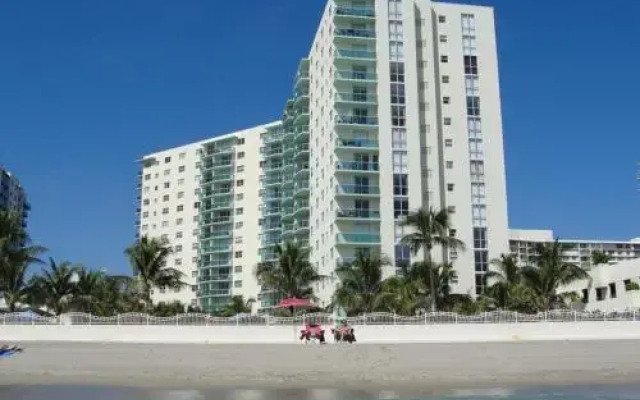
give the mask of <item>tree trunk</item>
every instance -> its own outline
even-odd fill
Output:
[[[437,312],[437,308],[436,299],[437,299],[436,286],[432,265],[431,251],[431,247],[428,243],[424,245],[425,257],[425,261],[427,264],[429,276],[430,283],[431,307],[431,312]]]

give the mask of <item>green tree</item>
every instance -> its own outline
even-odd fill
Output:
[[[557,240],[553,243],[540,244],[536,246],[536,254],[534,257],[534,266],[526,266],[522,268],[522,273],[525,286],[531,290],[534,296],[540,310],[544,311],[548,311],[553,308],[564,307],[567,300],[576,293],[570,292],[560,292],[561,288],[577,281],[582,280],[589,279],[589,274],[582,268],[572,263],[563,261],[563,251],[570,248]]]
[[[406,235],[402,238],[402,243],[408,246],[414,254],[423,252],[425,262],[424,267],[429,269],[428,274],[433,275],[435,274],[431,267],[435,266],[432,261],[432,251],[435,246],[440,246],[444,249],[464,249],[464,243],[458,239],[450,235],[450,219],[447,210],[438,210],[421,208],[414,212],[409,214],[404,221],[404,225],[413,228],[413,232]],[[430,287],[429,293],[433,296],[437,293],[436,284],[436,277],[432,275],[429,279]],[[432,312],[437,310],[437,300],[432,296],[431,307]]]
[[[293,243],[286,243],[282,246],[276,245],[275,250],[277,257],[276,261],[258,263],[255,274],[260,284],[267,289],[275,292],[276,297],[281,298],[288,298],[313,299],[313,290],[312,285],[324,279],[309,261],[309,250]]]
[[[457,280],[458,275],[452,264],[438,264],[421,261],[414,263],[409,271],[410,276],[421,285],[423,293],[427,294],[429,298],[429,304],[432,309],[451,311],[458,301],[465,300],[463,295],[457,295],[452,293],[451,283]]]
[[[169,303],[161,302],[154,306],[151,315],[158,317],[171,317],[176,315],[185,313],[186,307],[184,304],[177,300]]]
[[[245,301],[244,297],[241,295],[237,295],[232,297],[230,302],[221,313],[221,316],[227,317],[231,317],[240,314],[246,314],[252,312],[252,306],[254,302],[255,304],[255,299],[251,298]]]
[[[151,288],[156,287],[162,289],[177,289],[186,285],[182,280],[184,274],[177,269],[166,266],[168,258],[172,251],[171,247],[165,241],[143,236],[140,240],[125,250],[125,254],[128,256],[134,275],[138,278],[146,305],[148,311],[152,310]]]
[[[603,264],[607,264],[610,262],[611,258],[609,255],[601,251],[596,250],[591,253],[591,260],[593,265],[595,266]]]
[[[36,304],[45,305],[49,311],[57,315],[66,312],[73,299],[73,296],[76,291],[76,284],[77,274],[81,268],[69,262],[65,261],[58,265],[51,257],[47,269],[42,270],[40,274],[33,277],[30,281],[30,294]]]
[[[0,288],[9,311],[14,312],[18,303],[25,304],[29,299],[29,288],[27,280],[27,275],[29,267],[34,264],[42,263],[39,256],[47,250],[40,246],[31,245],[30,239],[22,224],[21,216],[17,213],[0,210]]]
[[[390,264],[386,258],[376,255],[365,254],[364,252],[358,252],[353,262],[340,265],[336,270],[340,282],[333,296],[333,303],[344,307],[350,314],[361,313],[367,313],[380,310],[383,305],[391,299],[384,299],[389,293],[384,292],[383,267]],[[393,283],[388,283],[388,289]],[[397,287],[399,283],[393,286]]]
[[[512,288],[522,283],[522,271],[518,264],[517,255],[513,254],[506,255],[502,254],[500,257],[492,260],[491,264],[494,268],[486,273],[486,278],[490,285],[487,289],[485,294],[494,302],[495,306],[501,309],[509,309],[511,305],[509,296],[510,292],[513,292]]]

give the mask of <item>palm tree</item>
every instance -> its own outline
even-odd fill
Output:
[[[433,266],[431,253],[434,246],[441,246],[445,249],[464,249],[464,243],[458,239],[450,235],[450,220],[447,210],[436,211],[433,209],[420,208],[415,212],[409,214],[403,224],[413,228],[414,232],[404,236],[401,241],[403,244],[408,246],[415,255],[422,250],[424,255],[425,266],[430,269],[428,274],[433,275],[434,273],[431,267]],[[436,279],[432,276],[429,280],[431,286],[430,289],[431,297],[436,293],[435,283]],[[437,310],[436,298],[432,298],[431,305],[432,312]]]
[[[0,292],[2,292],[7,306],[11,312],[15,311],[17,303],[26,303],[28,299],[29,289],[26,277],[29,267],[33,264],[42,263],[39,257],[46,249],[40,246],[30,245],[30,239],[23,227],[21,218],[19,214],[0,210]]]
[[[611,258],[609,255],[601,251],[596,250],[591,253],[592,266],[593,265],[595,266],[603,264],[607,264],[610,262]]]
[[[431,309],[442,309],[451,310],[460,297],[451,293],[451,283],[457,280],[458,275],[452,264],[435,264],[422,261],[414,263],[409,271],[410,276],[421,285],[423,293],[427,290],[430,300]]]
[[[518,260],[517,255],[513,254],[506,255],[502,253],[499,258],[491,260],[491,265],[496,268],[486,273],[486,278],[488,282],[492,282],[488,288],[486,293],[494,302],[497,307],[501,309],[509,309],[510,305],[509,293],[514,286],[522,284],[522,271],[518,264]]]
[[[165,241],[143,236],[140,240],[125,250],[125,254],[129,257],[130,263],[134,274],[139,280],[146,305],[148,311],[152,310],[152,306],[151,291],[152,287],[176,289],[180,288],[186,285],[182,280],[184,274],[177,269],[166,266],[167,260],[172,251],[171,247]]]
[[[53,258],[50,258],[48,268],[42,271],[40,275],[37,275],[32,278],[29,285],[34,299],[36,303],[44,305],[57,316],[66,311],[71,302],[76,289],[76,283],[77,275],[81,268],[69,262],[65,261],[58,265]]]
[[[279,245],[275,245],[275,252],[278,260],[267,262],[258,263],[255,273],[259,283],[266,289],[274,291],[277,298],[290,298],[311,299],[313,296],[312,284],[316,283],[324,279],[324,276],[320,275],[315,268],[309,261],[309,251],[297,244],[291,243],[285,243],[283,246]]]
[[[383,290],[384,283],[383,278],[383,267],[391,263],[385,257],[374,255],[370,255],[363,252],[358,252],[353,262],[341,265],[335,270],[341,282],[333,295],[333,303],[343,306],[351,313],[365,313],[374,311],[380,308],[385,302],[384,298],[386,293]]]
[[[582,268],[572,263],[564,262],[562,254],[568,247],[560,243],[557,239],[554,243],[539,244],[536,248],[536,255],[534,258],[534,266],[527,266],[522,268],[522,273],[525,285],[533,292],[541,310],[546,311],[558,306],[564,306],[565,300],[574,294],[570,292],[558,293],[561,288],[578,280],[589,279],[589,274]]]
[[[244,314],[251,313],[253,303],[255,303],[255,299],[251,298],[245,301],[243,295],[236,295],[231,298],[231,301],[221,313],[221,315],[227,317],[231,317],[240,314]]]

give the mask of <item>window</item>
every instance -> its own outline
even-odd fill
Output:
[[[446,84],[449,83],[449,76],[447,75],[443,75],[442,78],[442,83]]]
[[[479,94],[479,81],[477,76],[466,76],[465,78],[465,82],[466,92],[467,96],[478,96]]]
[[[234,273],[242,273],[242,266],[240,265],[238,265],[234,267]]]
[[[186,154],[185,152],[181,152],[180,154],[179,152],[179,159],[182,160],[186,158]]]
[[[238,152],[237,154],[237,158],[240,159],[244,158],[245,154],[244,152]]]
[[[240,165],[236,167],[238,168],[236,169],[238,173],[244,172],[244,165]]]
[[[449,192],[453,192],[454,190],[454,185],[453,183],[449,183],[448,185],[447,183],[447,189]]]
[[[177,212],[182,212],[184,210],[184,206],[183,205],[179,205],[178,207],[177,205]]]
[[[392,106],[392,126],[395,126],[404,127],[406,124],[405,106]]]
[[[182,218],[178,218],[176,221],[176,225],[181,225],[183,223],[183,219]]]
[[[150,204],[150,200],[149,199],[145,199],[143,202],[143,205],[148,205]]]
[[[448,39],[447,35],[440,35],[439,37],[439,41],[442,43],[447,43]]]
[[[445,139],[445,147],[452,147],[453,145],[453,139]]]
[[[463,35],[475,35],[475,27],[476,29],[475,16],[472,14],[462,14],[462,27]]]
[[[599,301],[604,301],[606,298],[606,287],[599,287],[597,288],[596,289],[596,300]]]
[[[164,169],[164,175],[166,176],[170,175],[170,169],[166,169],[165,171]]]
[[[449,169],[453,169],[453,161],[446,161],[446,168]]]
[[[183,237],[183,233],[184,232],[180,231],[176,233],[176,239],[181,239]]]
[[[143,212],[142,216],[143,218],[147,218],[149,215],[149,213],[147,212]]]
[[[477,249],[486,249],[488,244],[487,241],[486,228],[474,228],[473,230],[474,242],[474,248]]]
[[[406,174],[394,174],[394,196],[408,196],[408,178]]]
[[[184,183],[184,179],[178,179],[178,185],[183,185]]]
[[[405,81],[404,70],[404,64],[402,63],[401,63],[394,62],[390,63],[390,76],[391,82],[398,82],[402,83]]]
[[[446,55],[442,55],[441,58],[441,62],[444,63],[448,63],[448,56]]]
[[[237,142],[238,145],[242,145],[245,144],[245,138],[239,138]]]
[[[240,187],[244,185],[244,181],[242,180],[237,180],[236,184],[239,188]]]
[[[609,284],[610,299],[611,298],[613,299],[617,297],[617,289],[615,281]]]
[[[201,203],[199,202],[195,202],[194,205],[194,209],[199,209],[201,205]]]
[[[170,157],[165,157],[165,158],[164,162],[166,163],[170,163],[171,161],[171,157],[169,156]]]
[[[456,212],[456,207],[454,206],[448,206],[447,208],[447,212],[450,214],[452,214]]]
[[[236,208],[236,215],[243,215],[243,208]]]
[[[166,189],[170,188],[170,184],[169,182],[165,182],[164,184],[164,188]]]
[[[163,202],[165,202],[169,201],[170,196],[168,195],[164,195],[163,198]]]
[[[409,213],[409,203],[408,199],[397,198],[395,199],[394,200],[394,216],[396,219],[402,217],[407,216]]]
[[[243,238],[242,236],[238,236],[234,238],[234,243],[237,244],[242,244],[243,242]]]
[[[178,170],[180,173],[185,172],[185,168],[186,170],[185,166],[180,166]]]
[[[146,231],[148,229],[148,225],[142,225],[142,231]]]
[[[389,24],[389,39],[392,41],[402,41],[403,39],[403,25],[402,21],[390,21]]]
[[[181,266],[182,264],[182,259],[178,258],[176,259],[175,260],[175,265],[177,266]]]
[[[237,258],[242,258],[243,253],[241,252],[243,251],[236,251],[234,255],[236,259]]]
[[[192,249],[194,250],[198,249],[198,243],[192,243]],[[197,231],[194,231],[194,234],[197,234]]]
[[[443,104],[450,104],[450,97],[446,96],[444,96],[443,99]]]
[[[183,245],[176,245],[175,248],[175,252],[182,252],[183,247],[181,246]]]
[[[406,174],[408,172],[407,159],[407,151],[393,151],[393,169],[394,173]]]
[[[443,121],[445,126],[447,126],[451,125],[451,118],[449,117],[445,117]]]
[[[406,129],[400,128],[392,128],[392,148],[398,150],[407,150],[407,134]]]
[[[177,197],[178,199],[179,197],[179,199],[184,197],[184,192],[178,192]]]
[[[480,98],[476,96],[468,96],[467,99],[467,115],[472,116],[479,116],[480,114]]]
[[[236,200],[239,201],[243,200],[244,196],[243,193],[239,193],[237,194],[236,195]]]
[[[489,259],[488,255],[488,251],[484,250],[479,250],[481,251],[476,250],[475,252],[474,250],[474,257],[475,271],[478,272],[486,272],[488,269]]]
[[[169,208],[163,208],[162,213],[162,214],[166,214],[165,215],[169,213]]]
[[[475,160],[484,158],[483,157],[483,143],[482,139],[469,139],[469,147],[470,157]]]
[[[391,83],[391,103],[394,104],[405,104],[406,101],[405,96],[405,88],[404,84],[398,83]]]
[[[402,61],[404,60],[403,53],[403,43],[399,41],[391,41],[390,44],[390,60],[393,61]]]
[[[234,287],[237,288],[242,288],[242,281],[240,280],[236,280],[234,283]]]
[[[457,230],[455,229],[450,229],[449,232],[449,236],[452,237],[456,237],[457,233]]]
[[[243,226],[243,222],[236,222],[235,225],[235,229],[241,229]]]
[[[445,23],[446,21],[446,16],[442,15],[439,15],[438,18],[438,22],[441,23]]]
[[[485,184],[483,183],[472,182],[471,187],[472,200],[472,204],[484,204],[485,202],[486,190]]]
[[[144,178],[146,180],[150,180],[151,178],[151,174],[146,174]]]
[[[165,242],[168,240],[168,235],[164,234],[161,235],[161,239],[164,243]]]
[[[196,222],[196,224],[199,220],[199,216],[197,215],[193,217],[193,222]]]
[[[463,36],[463,54],[466,55],[476,55],[477,53],[477,42],[475,37],[473,36]]]

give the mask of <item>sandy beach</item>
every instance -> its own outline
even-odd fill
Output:
[[[191,388],[233,387],[250,388],[338,388],[358,390],[394,389],[406,391],[430,391],[442,389],[545,385],[640,383],[640,343],[636,341],[585,341],[581,342],[546,342],[467,344],[338,345],[169,345],[54,343],[26,343],[23,355],[0,360],[2,385],[89,385],[139,387]]]

